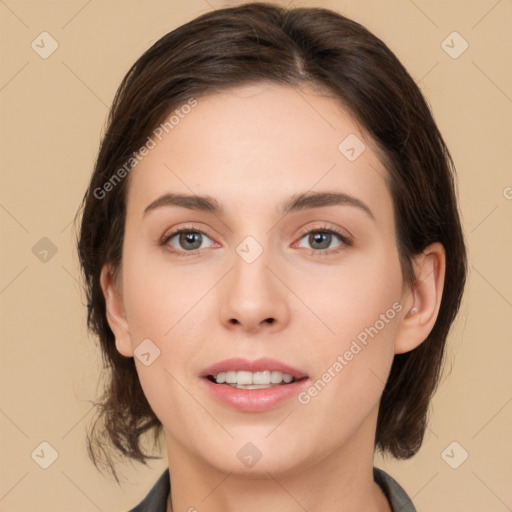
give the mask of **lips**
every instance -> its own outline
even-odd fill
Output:
[[[280,404],[284,403],[297,396],[299,392],[307,386],[310,380],[307,374],[302,371],[271,358],[263,358],[252,361],[240,358],[234,358],[222,361],[206,368],[200,374],[200,381],[210,395],[223,405],[244,412],[263,412],[275,408]],[[220,381],[224,380],[224,375],[235,374],[244,376],[244,374],[282,374],[282,382],[275,384],[251,385],[247,386],[225,382],[217,383],[216,376]]]

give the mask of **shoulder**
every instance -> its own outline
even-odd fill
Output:
[[[136,507],[128,512],[166,512],[168,498],[170,490],[170,479],[169,468],[165,471],[151,489],[143,501],[139,503]]]
[[[393,512],[417,512],[411,500],[399,483],[388,474],[382,470],[374,467],[373,470],[374,480],[382,489],[389,501]]]

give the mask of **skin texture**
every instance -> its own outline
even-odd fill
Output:
[[[398,257],[392,199],[384,179],[387,172],[372,149],[372,143],[337,101],[314,90],[259,83],[196,99],[199,104],[145,156],[130,175],[122,266],[115,280],[106,264],[101,277],[109,321],[120,353],[131,358],[140,342],[148,338],[160,349],[160,356],[148,367],[135,358],[141,384],[150,404],[164,426],[172,488],[168,510],[233,511],[275,511],[389,511],[389,505],[372,478],[373,450],[379,401],[395,353],[411,351],[424,340],[434,325],[441,298],[445,264],[443,247],[435,243],[413,262],[418,284],[411,290],[403,281]],[[397,302],[402,308],[306,406],[294,397],[266,412],[240,412],[219,403],[208,393],[198,375],[207,366],[230,357],[273,357],[308,374],[310,385],[325,373],[363,330],[373,325]],[[282,215],[279,208],[292,197],[305,192],[344,192],[366,203],[373,215],[349,204],[306,209]],[[223,215],[173,206],[158,207],[144,214],[145,208],[164,193],[209,195],[224,207]],[[201,248],[188,254],[177,236],[161,246],[159,240],[180,227],[204,232]],[[333,235],[328,252],[319,253],[311,230],[338,229],[350,242],[349,246]],[[337,148],[349,134],[355,134],[367,147],[352,163]],[[235,250],[250,235],[264,248],[261,256],[248,264]],[[243,465],[236,454],[249,441],[263,454],[253,468]]]

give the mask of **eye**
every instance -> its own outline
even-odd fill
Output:
[[[338,248],[347,245],[352,245],[346,237],[336,230],[328,228],[320,228],[310,231],[303,236],[302,236],[298,243],[299,248],[304,241],[310,246],[305,249],[312,249],[315,253],[332,252],[336,252]]]
[[[162,242],[165,245],[170,246],[173,250],[173,252],[191,252],[208,246],[208,241],[213,242],[206,234],[198,230],[180,229],[166,236]]]

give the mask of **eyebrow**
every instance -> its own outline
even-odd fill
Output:
[[[216,199],[209,196],[205,196],[181,194],[167,193],[152,202],[145,208],[144,215],[151,211],[161,207],[172,206],[176,206],[192,210],[203,211],[221,215],[224,211],[223,209]]]
[[[332,206],[350,206],[355,207],[365,212],[371,219],[375,220],[375,216],[371,210],[364,202],[357,198],[345,193],[321,192],[306,192],[293,196],[281,206],[281,212],[284,216],[289,213],[302,210]],[[203,196],[182,194],[166,193],[155,200],[146,207],[144,211],[144,215],[157,208],[175,206],[198,211],[202,211],[218,215],[223,215],[224,210],[220,203],[213,197],[206,195]]]
[[[363,211],[375,220],[374,214],[371,210],[364,202],[357,198],[345,193],[321,192],[308,192],[297,195],[294,195],[288,202],[283,205],[281,213],[286,214],[294,211],[298,211],[313,208],[317,208],[329,206],[342,206],[346,205],[355,207]]]

